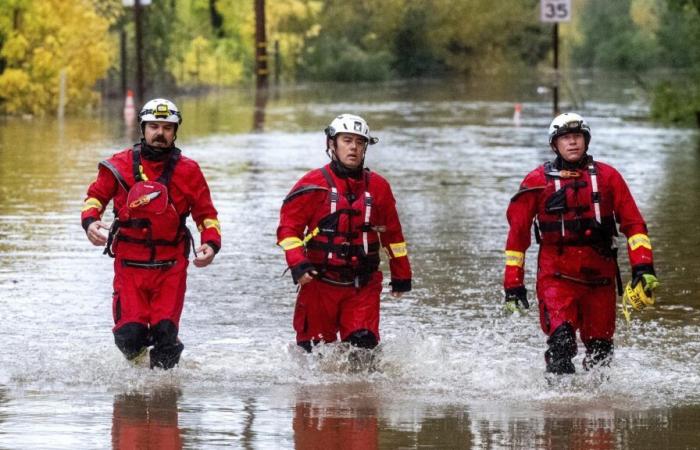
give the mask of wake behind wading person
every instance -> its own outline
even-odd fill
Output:
[[[344,114],[335,118],[326,129],[326,150],[331,159],[330,163],[321,168],[310,171],[297,182],[283,201],[277,233],[278,244],[285,252],[286,260],[294,282],[300,285],[293,321],[297,344],[310,353],[313,346],[322,342],[328,343],[340,340],[360,349],[372,349],[379,344],[380,295],[382,291],[382,274],[379,270],[380,248],[384,248],[389,259],[391,295],[398,298],[411,289],[411,272],[406,245],[390,185],[384,178],[363,166],[368,145],[377,143],[378,139],[371,137],[369,127],[364,119],[356,115]]]
[[[195,249],[194,266],[204,267],[210,264],[221,247],[220,227],[207,183],[197,163],[183,155],[174,144],[178,127],[182,121],[178,108],[170,100],[154,99],[145,104],[138,115],[143,137],[139,143],[99,163],[97,178],[89,187],[82,211],[82,225],[90,242],[97,246],[105,246],[104,252],[114,257],[113,310],[115,343],[129,361],[144,353],[151,345],[149,366],[169,369],[178,364],[183,345],[178,337],[179,322],[183,308],[190,251],[194,246],[193,239],[184,222],[191,213],[201,235],[201,245]],[[109,201],[113,201],[115,219],[111,227],[100,219]],[[106,237],[101,229],[110,230]]]
[[[506,310],[512,312],[529,307],[524,282],[525,253],[531,242],[531,228],[540,244],[536,287],[542,331],[548,336],[545,356],[546,372],[554,374],[570,374],[576,371],[571,359],[577,354],[576,333],[577,329],[586,350],[583,366],[585,370],[611,364],[616,308],[616,284],[622,290],[617,263],[617,250],[613,244],[618,228],[627,238],[627,251],[632,269],[632,281],[626,286],[623,306],[630,301],[636,310],[653,303],[653,292],[658,286],[653,264],[652,249],[646,226],[626,183],[618,171],[609,165],[594,160],[587,152],[591,138],[591,129],[583,117],[574,113],[565,113],[554,118],[549,127],[549,143],[557,158],[535,169],[526,176],[508,207],[507,218],[510,226],[506,247],[506,263],[504,281]]]

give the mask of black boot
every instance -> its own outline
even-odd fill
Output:
[[[156,324],[152,329],[152,334],[154,342],[154,346],[150,352],[150,364],[151,368],[158,367],[164,369],[170,369],[174,367],[179,363],[179,359],[184,347],[177,336],[178,332],[177,328],[173,322],[168,320],[164,320]]]
[[[545,354],[546,368],[546,372],[559,375],[564,374],[571,374],[575,373],[575,368],[571,360],[577,354],[577,348],[574,327],[568,323],[564,323],[557,328],[547,341],[549,347]]]
[[[586,355],[583,361],[583,368],[587,371],[597,367],[609,367],[612,360],[614,350],[613,341],[604,339],[592,339],[584,343],[586,347]]]

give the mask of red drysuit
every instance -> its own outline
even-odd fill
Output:
[[[182,310],[186,285],[186,273],[191,236],[185,226],[186,217],[191,214],[199,229],[202,243],[208,243],[216,252],[221,247],[221,238],[217,212],[212,203],[208,186],[197,163],[181,155],[179,149],[174,148],[157,159],[148,159],[138,143],[133,149],[127,149],[100,163],[97,179],[89,186],[82,213],[82,222],[85,229],[93,222],[100,219],[108,202],[113,199],[117,227],[113,226],[106,251],[115,254],[113,307],[115,336],[125,324],[138,324],[151,327],[163,321],[173,322],[176,334]]]
[[[533,220],[540,244],[537,279],[537,295],[539,302],[541,328],[549,336],[561,325],[567,322],[580,331],[582,341],[586,343],[594,339],[611,340],[615,329],[615,310],[616,250],[612,248],[613,236],[617,235],[616,224],[627,239],[628,254],[632,266],[651,266],[653,262],[651,247],[645,223],[623,178],[613,167],[587,158],[579,169],[561,170],[561,164],[547,163],[530,172],[521,184],[519,192],[512,199],[507,212],[510,229],[507,240],[504,288],[509,289],[524,286],[524,254],[530,245]]]
[[[402,292],[411,290],[411,271],[405,242],[389,183],[377,174],[364,169],[357,177],[337,175],[332,163],[322,168],[309,172],[300,179],[283,202],[277,234],[278,243],[285,251],[287,262],[295,282],[304,274],[315,269],[318,273],[317,278],[301,287],[297,300],[294,322],[298,342],[334,342],[339,331],[341,340],[346,340],[355,332],[362,330],[370,332],[379,341],[379,299],[381,291],[382,274],[378,271],[380,246],[385,249],[389,257],[392,291]]]

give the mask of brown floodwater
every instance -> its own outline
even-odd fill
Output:
[[[629,80],[607,76],[603,80],[578,75],[567,82],[571,98],[586,99],[575,108],[589,119],[592,129],[591,154],[615,166],[624,175],[649,225],[661,286],[656,307],[635,315],[629,324],[618,318],[615,361],[605,373],[579,373],[551,384],[544,379],[544,341],[536,313],[506,318],[501,313],[505,208],[524,175],[551,155],[545,138],[552,107],[547,93],[538,94],[537,81],[516,79],[344,85],[306,85],[276,89],[263,99],[244,89],[174,99],[184,114],[177,145],[199,162],[208,179],[223,227],[224,245],[214,264],[204,270],[191,267],[180,335],[186,347],[180,366],[168,373],[126,363],[114,345],[111,333],[111,260],[87,242],[78,220],[85,190],[96,174],[96,162],[133,143],[139,130],[125,125],[119,104],[111,104],[78,118],[0,118],[0,448],[17,449],[341,448],[354,449],[434,448],[623,449],[700,448],[700,211],[700,136],[696,130],[662,127],[647,120],[648,104]],[[367,165],[391,181],[409,246],[414,273],[414,290],[399,300],[382,295],[382,341],[375,371],[349,371],[343,349],[327,345],[309,357],[296,351],[291,323],[295,292],[274,236],[282,198],[304,172],[325,162],[323,129],[334,116],[347,111],[363,115],[381,141],[368,152]],[[535,245],[527,254],[527,287],[534,292]],[[524,105],[519,124],[513,121],[514,103]],[[625,279],[630,278],[626,254],[620,261]],[[564,108],[573,107],[565,95]]]

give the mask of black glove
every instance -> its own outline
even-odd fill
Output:
[[[632,280],[631,285],[633,289],[636,285],[641,282],[644,290],[650,293],[654,291],[659,286],[658,280],[656,277],[653,265],[648,264],[634,266],[632,269]]]
[[[518,287],[506,289],[505,292],[505,308],[508,312],[512,313],[517,311],[521,312],[522,309],[529,309],[529,303],[527,299],[527,289],[523,286],[518,286]]]

